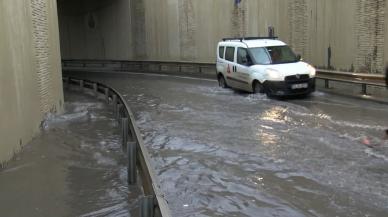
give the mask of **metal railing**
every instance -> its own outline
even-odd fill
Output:
[[[361,85],[361,94],[366,95],[368,95],[367,88],[368,86],[379,87],[384,87],[386,86],[384,82],[384,77],[385,76],[376,74],[356,73],[344,72],[328,70],[318,69],[317,72],[317,78],[320,79],[324,80],[325,84],[324,85],[325,88],[330,88],[330,84],[329,82],[331,81]]]
[[[69,70],[76,69],[94,69],[96,70],[101,69],[117,71],[147,72],[160,73],[160,72],[167,73],[175,73],[179,74],[182,73],[203,76],[214,77],[215,73],[215,65],[210,63],[177,62],[157,61],[133,61],[111,60],[62,60],[62,68]]]
[[[62,67],[65,69],[78,69],[76,68],[100,69],[102,68],[117,71],[125,71],[148,72],[160,72],[183,73],[203,74],[208,74],[215,75],[215,64],[210,63],[190,62],[182,62],[160,61],[144,61],[110,60],[62,60]]]
[[[81,68],[86,69],[103,69],[117,71],[149,72],[160,73],[181,73],[214,76],[216,72],[216,68],[214,63],[183,62],[155,61],[143,61],[99,60],[63,60],[62,65],[65,70],[76,70]],[[370,86],[377,87],[385,87],[384,79],[383,75],[360,73],[343,72],[330,70],[317,69],[317,79],[320,79],[324,81],[324,88],[330,89],[330,82],[336,82],[349,83],[361,86],[361,94],[366,95],[368,94],[367,88]]]
[[[157,179],[150,163],[150,158],[147,150],[145,147],[140,131],[136,125],[134,116],[127,103],[119,92],[112,88],[104,84],[84,79],[65,77],[63,78],[65,85],[78,85],[82,90],[85,88],[91,89],[96,95],[103,94],[107,103],[113,106],[115,116],[120,124],[121,128],[122,146],[123,151],[126,153],[128,160],[127,170],[128,174],[128,185],[135,185],[140,180],[144,192],[144,196],[140,202],[140,217],[171,217],[170,211],[167,202],[159,188]],[[139,172],[140,177],[137,176]]]

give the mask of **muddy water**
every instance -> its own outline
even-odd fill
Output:
[[[43,125],[44,129],[41,135],[36,138],[18,155],[9,164],[6,169],[0,172],[0,216],[82,216],[86,217],[93,216],[131,216],[135,209],[138,200],[139,190],[135,187],[128,189],[126,179],[126,162],[125,157],[122,153],[119,132],[116,121],[112,118],[113,113],[102,100],[97,100],[92,96],[84,95],[79,92],[67,91],[65,95],[65,115],[50,117]]]
[[[110,84],[123,93],[135,113],[137,121],[153,159],[153,163],[173,213],[176,217],[195,216],[350,216],[388,216],[388,143],[383,140],[383,130],[388,127],[388,106],[371,102],[355,100],[318,92],[306,99],[279,100],[269,99],[263,95],[253,95],[219,88],[214,81],[185,79],[161,76],[125,75],[81,74],[77,76],[84,76]],[[361,143],[366,137],[376,148],[370,148]]]

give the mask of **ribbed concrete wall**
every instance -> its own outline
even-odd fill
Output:
[[[32,17],[33,37],[34,46],[35,50],[36,62],[36,70],[38,87],[40,95],[40,107],[42,113],[50,112],[51,103],[53,100],[52,91],[51,93],[52,85],[52,80],[50,70],[50,60],[49,39],[49,35],[48,6],[44,0],[31,0]]]
[[[39,132],[41,122],[47,112],[58,112],[62,111],[63,99],[60,61],[59,36],[57,20],[56,1],[46,0],[2,0],[0,3],[0,25],[1,29],[0,38],[0,145],[0,164],[2,164],[11,158],[14,154],[20,150],[23,145],[29,142],[31,138]]]
[[[376,72],[381,72],[384,65],[384,49],[385,33],[385,29],[388,23],[385,23],[385,18],[386,0],[363,0],[357,2],[357,18],[356,22],[357,30],[356,34],[357,34],[358,49],[356,63],[356,68],[364,68],[369,71]]]
[[[130,2],[132,38],[120,41],[123,49],[132,54],[127,56],[107,55],[79,55],[66,53],[65,57],[82,58],[133,59],[214,62],[216,44],[222,37],[239,36],[264,36],[268,34],[268,27],[272,26],[280,39],[288,43],[307,60],[320,67],[333,68],[343,70],[367,71],[374,73],[381,73],[385,62],[388,61],[387,46],[388,25],[387,20],[387,0],[242,0],[240,5],[235,5],[235,0],[135,0]],[[84,36],[79,34],[81,27],[67,26],[67,33],[74,37],[84,38]],[[124,14],[112,13],[111,16],[121,19]],[[69,47],[78,47],[78,44],[69,43]],[[105,47],[117,45],[104,43]],[[102,34],[105,29],[101,28],[101,32],[95,34]],[[120,25],[119,29],[129,27]],[[69,35],[62,34],[65,39]],[[133,39],[134,43],[129,43],[130,39]],[[131,44],[132,48],[126,45]]]
[[[388,26],[387,28],[388,22],[388,1],[386,1],[385,14],[385,36],[384,43],[385,47],[384,52],[384,56],[385,66],[388,67]]]

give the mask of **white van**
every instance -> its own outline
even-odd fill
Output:
[[[316,71],[314,67],[302,61],[300,55],[295,55],[289,46],[275,38],[259,37],[251,37],[249,38],[226,38],[221,42],[218,43],[217,54],[217,65],[216,63],[218,81],[220,86],[225,88],[230,87],[256,93],[265,93],[268,95],[280,96],[289,95],[308,95],[315,90],[315,79]]]

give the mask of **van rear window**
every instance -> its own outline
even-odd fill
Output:
[[[224,53],[225,47],[224,46],[220,46],[219,49],[219,57],[223,59],[224,57]]]
[[[234,62],[234,56],[235,48],[233,47],[227,47],[226,50],[225,55],[225,59],[229,61]]]

